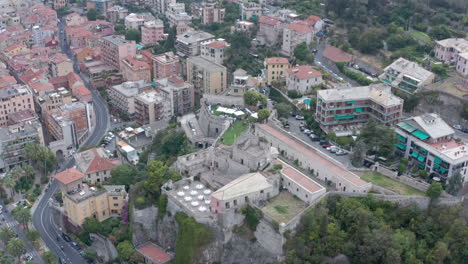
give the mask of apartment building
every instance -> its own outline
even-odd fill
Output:
[[[224,93],[227,89],[227,69],[223,66],[198,56],[199,57],[191,57],[187,59],[187,78],[189,82],[194,84],[195,94],[195,101],[198,105],[200,99],[203,94],[220,94]]]
[[[141,28],[141,43],[145,45],[154,45],[158,43],[158,41],[164,40],[166,37],[164,33],[164,25],[162,21],[158,19],[154,20],[145,22]]]
[[[25,113],[34,117],[34,120],[8,125],[10,126],[0,128],[0,153],[2,153],[0,160],[0,172],[4,173],[15,167],[25,162],[28,162],[24,149],[27,144],[37,142],[40,144],[44,145],[44,140],[42,126],[33,112],[25,111]],[[16,114],[21,114],[21,112],[17,112]]]
[[[249,22],[250,21],[246,21],[240,20],[242,21],[236,21],[234,28],[235,31],[252,32],[255,27],[255,23]]]
[[[225,13],[225,9],[224,8],[220,8],[219,4],[211,3],[203,3],[201,7],[200,8],[200,14],[199,18],[201,19],[201,23],[205,25],[208,25],[214,23],[218,23],[223,22]]]
[[[317,95],[316,120],[324,132],[328,133],[332,131],[337,135],[342,136],[352,135],[358,133],[362,126],[371,118],[375,119],[380,123],[385,125],[392,126],[398,123],[402,119],[403,99],[393,95],[389,86],[384,84],[373,84],[369,86],[356,87],[345,89],[336,89],[318,90]]]
[[[201,43],[201,57],[221,65],[224,63],[225,55],[225,51],[230,45],[223,39],[219,39],[215,40],[209,40]]]
[[[35,108],[33,100],[33,94],[31,89],[26,85],[15,84],[11,87],[5,88],[0,90],[0,127],[6,127],[8,124],[8,115],[14,113],[26,110],[30,110],[35,111]]]
[[[72,72],[73,72],[73,64],[72,62],[65,54],[61,53],[57,53],[54,57],[49,60],[49,75],[52,77],[56,77],[65,76]]]
[[[106,153],[104,148],[100,147],[98,148],[94,148],[80,152],[74,154],[74,158],[76,162],[76,168],[84,174],[83,182],[86,182],[90,184],[95,184],[104,182],[111,177],[110,171],[114,168],[119,164],[119,160],[113,160],[109,159],[108,154]]]
[[[230,95],[239,96],[243,96],[244,93],[251,89],[256,89],[260,86],[261,82],[256,78],[255,78],[250,75],[248,75],[246,71],[242,69],[237,69],[237,70],[233,72],[233,76],[232,81],[230,85],[229,93]]]
[[[468,52],[464,52],[466,53],[461,53],[457,55],[457,61],[456,68],[457,72],[461,74],[464,77],[468,77]]]
[[[35,46],[44,46],[45,44],[45,39],[55,34],[56,30],[56,28],[52,27],[45,27],[33,26],[32,31],[32,35],[33,41]]]
[[[170,4],[172,4],[176,3],[176,0],[154,0],[154,6],[153,10],[155,10],[155,12],[160,14],[164,14],[168,8]]]
[[[65,214],[70,222],[75,225],[78,226],[82,225],[86,218],[91,217],[95,218],[99,221],[103,221],[112,216],[118,216],[122,213],[122,209],[128,201],[128,196],[123,185],[115,185],[91,186],[83,182],[85,175],[76,169],[70,168],[53,176],[59,182],[62,195]]]
[[[436,58],[442,61],[447,64],[457,64],[457,55],[459,54],[468,52],[468,40],[461,38],[449,38],[442,40],[436,41],[436,45],[434,51]]]
[[[174,75],[175,76],[179,75],[181,71],[180,66],[179,57],[172,52],[166,52],[166,53],[158,55],[154,55],[152,58],[153,62],[153,75],[154,79],[157,79],[166,78]]]
[[[286,88],[289,90],[293,90],[298,92],[302,94],[308,94],[314,91],[314,86],[320,85],[323,81],[321,72],[314,69],[310,66],[306,65],[299,66],[293,67],[287,70],[288,74],[286,81]]]
[[[151,68],[146,62],[135,59],[132,57],[127,57],[121,61],[121,67],[120,69],[123,76],[126,81],[134,81],[143,80],[148,82],[151,81]]]
[[[135,120],[138,124],[143,125],[151,124],[163,120],[169,120],[172,116],[171,114],[172,110],[171,101],[168,93],[161,90],[156,91],[154,89],[153,91],[145,92],[138,95],[134,98],[135,110]]]
[[[120,21],[125,19],[125,18],[128,14],[128,9],[125,8],[121,6],[116,5],[107,10],[107,18],[108,18],[110,22],[115,24],[120,22]]]
[[[259,29],[256,38],[258,42],[262,45],[272,46],[280,43],[282,35],[283,25],[282,21],[278,17],[262,16],[259,19]]]
[[[244,20],[249,20],[253,18],[258,18],[263,15],[263,9],[262,5],[257,3],[251,2],[241,3],[241,18]]]
[[[125,82],[121,84],[112,86],[109,90],[110,103],[115,109],[127,114],[132,117],[135,112],[134,98],[139,94],[146,90],[151,90],[153,87],[151,83],[141,80],[133,82]]]
[[[266,79],[267,83],[270,84],[273,82],[278,81],[285,80],[285,79],[287,75],[287,71],[289,68],[289,62],[287,58],[281,57],[269,57],[271,58],[266,58],[264,62]]]
[[[86,8],[87,10],[91,9],[95,9],[99,14],[104,15],[107,13],[108,9],[112,8],[113,6],[114,1],[112,0],[86,0]]]
[[[421,170],[426,170],[432,179],[432,180],[446,183],[448,179],[456,173],[460,173],[464,177],[465,185],[468,180],[468,145],[464,141],[455,140],[455,132],[441,117],[434,113],[427,113],[422,115],[409,118],[398,123],[395,130],[397,135],[398,142],[396,146],[402,156],[406,157],[410,160],[410,164]]]
[[[292,56],[297,45],[304,43],[309,45],[313,39],[313,31],[310,27],[303,23],[295,23],[287,25],[283,27],[283,37],[282,48],[281,52],[285,55]]]
[[[191,110],[195,103],[194,92],[194,88],[193,84],[184,81],[182,78],[173,76],[172,77],[156,80],[156,86],[166,92],[169,96],[171,103],[172,107],[171,116],[177,115],[181,116],[187,113]]]
[[[176,41],[175,45],[178,55],[182,57],[189,57],[196,56],[200,55],[201,51],[201,43],[210,40],[214,39],[214,35],[203,31],[190,31],[180,35],[178,35]]]
[[[131,29],[135,29],[139,30],[141,26],[143,26],[145,22],[151,21],[155,21],[155,17],[150,13],[148,12],[144,12],[146,13],[132,13],[125,17],[124,22],[126,30]]]
[[[135,41],[130,41],[126,40],[123,36],[112,35],[108,36],[102,37],[99,45],[101,52],[102,60],[107,64],[115,69],[120,70],[120,63],[122,59],[129,57],[135,57],[136,53],[136,45]]]
[[[403,58],[399,58],[391,64],[385,68],[383,73],[379,77],[379,79],[395,88],[397,88],[405,92],[410,93],[414,93],[418,89],[433,82],[435,77],[434,73],[430,72],[419,65],[418,63],[407,60]]]
[[[170,26],[188,25],[192,23],[192,16],[186,13],[185,10],[185,4],[181,3],[172,3],[170,4],[169,4],[168,8],[165,14],[168,20]]]

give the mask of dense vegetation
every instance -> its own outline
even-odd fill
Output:
[[[468,228],[466,224],[466,220],[460,217],[461,208],[453,207],[435,207],[426,212],[415,208],[399,208],[393,203],[382,201],[378,201],[371,197],[358,199],[337,197],[329,200],[319,205],[304,216],[296,236],[290,239],[286,245],[287,255],[287,263],[324,263],[325,259],[335,257],[348,259],[350,263],[364,263],[368,264],[377,263],[468,263]]]

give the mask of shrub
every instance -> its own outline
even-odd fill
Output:
[[[297,91],[293,90],[289,90],[287,93],[288,97],[292,98],[293,99],[301,98],[303,95]]]
[[[263,216],[261,211],[248,205],[245,205],[241,210],[245,217],[245,220],[247,224],[252,231],[255,231],[260,221]]]
[[[158,204],[158,216],[161,220],[166,214],[168,200],[167,195],[163,194],[162,194],[159,199]]]
[[[140,197],[136,198],[135,202],[135,206],[137,209],[141,209],[145,208],[146,205],[146,201],[144,197]]]

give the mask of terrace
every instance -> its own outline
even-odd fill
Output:
[[[293,195],[287,191],[281,191],[277,196],[272,199],[263,207],[261,209],[263,213],[269,216],[278,223],[283,223],[287,224],[290,221],[296,216],[306,209],[308,205],[297,197]]]

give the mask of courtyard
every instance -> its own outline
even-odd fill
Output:
[[[236,139],[246,131],[248,127],[248,123],[244,121],[235,121],[227,130],[222,136],[221,141],[222,144],[230,146],[234,143]]]
[[[297,215],[305,209],[306,209],[308,205],[297,197],[286,191],[282,191],[268,203],[265,207],[261,208],[262,212],[270,216],[274,220],[279,223],[287,223]]]

